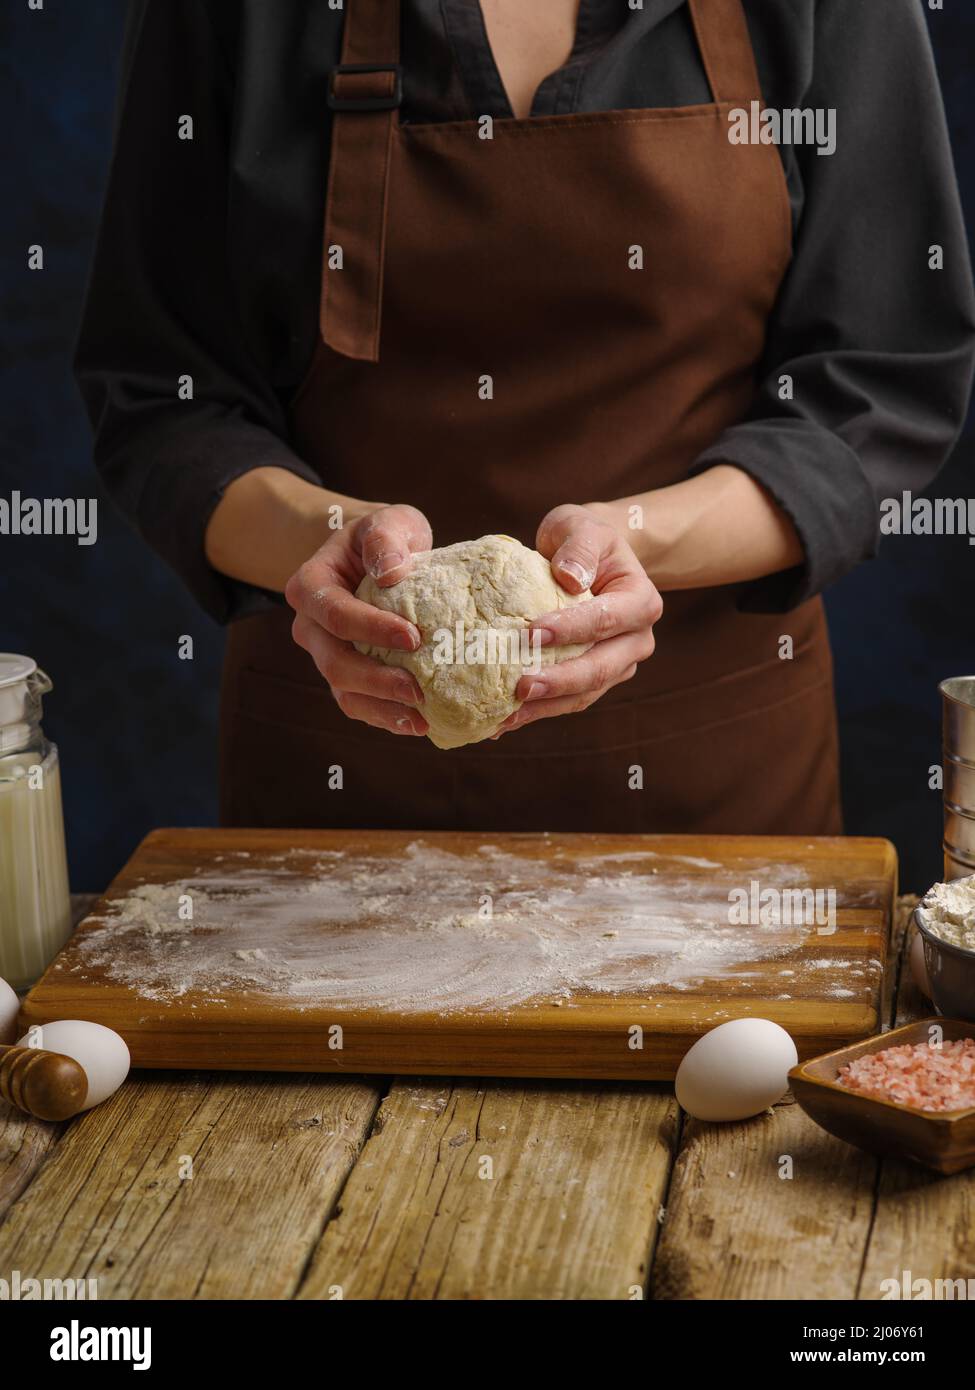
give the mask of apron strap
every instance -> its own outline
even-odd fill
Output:
[[[762,91],[742,0],[689,0],[690,12],[703,62],[715,103],[762,101]]]
[[[322,340],[336,352],[361,360],[378,362],[385,250],[390,150],[397,109],[402,101],[399,0],[346,0],[341,63],[331,71],[328,104],[334,112],[325,216],[320,324]],[[335,247],[341,251],[341,268],[329,266]]]

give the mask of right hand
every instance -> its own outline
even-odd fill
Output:
[[[356,651],[353,643],[358,642],[382,648],[415,651],[421,644],[421,635],[410,621],[357,599],[354,591],[368,572],[382,588],[400,581],[410,571],[413,553],[432,548],[432,528],[421,512],[407,504],[380,507],[335,533],[290,578],[285,589],[286,600],[296,613],[291,632],[296,643],[309,653],[345,715],[402,736],[424,736],[429,728],[420,710],[424,696],[411,672],[385,665]]]

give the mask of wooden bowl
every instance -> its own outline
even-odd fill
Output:
[[[937,1017],[921,1020],[801,1063],[791,1070],[788,1077],[797,1102],[814,1121],[836,1137],[874,1153],[908,1160],[946,1175],[975,1165],[975,1108],[949,1112],[929,1112],[899,1103],[876,1099],[848,1089],[836,1082],[841,1067],[862,1056],[896,1046],[928,1041],[930,1028],[941,1028],[945,1041],[975,1036],[975,1023]]]

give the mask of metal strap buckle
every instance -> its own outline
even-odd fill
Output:
[[[402,67],[397,65],[340,64],[331,70],[327,102],[330,109],[341,112],[367,112],[392,110],[401,106],[403,93],[402,76]],[[335,79],[346,74],[392,74],[394,78],[393,92],[384,94],[342,97],[335,93]]]

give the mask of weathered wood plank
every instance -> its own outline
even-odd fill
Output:
[[[873,1159],[825,1134],[789,1098],[758,1118],[739,1124],[712,1125],[686,1120],[652,1275],[651,1296],[658,1299],[829,1299],[853,1297],[872,1212],[876,1165]]]
[[[862,1300],[881,1300],[888,1291],[882,1281],[894,1279],[900,1287],[907,1273],[911,1280],[975,1280],[975,1169],[945,1178],[911,1165],[884,1160],[875,1220],[858,1293]],[[970,1291],[959,1296],[970,1297]]]
[[[861,1266],[874,1218],[878,1164],[874,1158],[824,1133],[788,1097],[769,1113],[741,1124],[713,1126],[686,1119],[651,1280],[651,1296],[662,1299],[831,1299],[856,1297]],[[892,1019],[899,953],[914,899],[902,901],[894,924],[888,971],[882,994],[884,1021]]]
[[[278,1298],[291,1296],[371,1125],[380,1095],[374,1086],[306,1077],[218,1080],[192,1075],[131,1081],[106,1104],[73,1122],[29,1188],[10,1209],[0,1232],[0,1271],[16,1269],[35,1278],[97,1278],[99,1298]]]
[[[30,1119],[0,1100],[0,1224],[7,1211],[28,1187],[56,1145],[63,1126]],[[2,1277],[2,1261],[0,1261],[0,1277]]]
[[[677,1107],[669,1087],[616,1084],[442,1084],[396,1083],[384,1102],[371,1135],[342,1194],[340,1210],[326,1228],[298,1296],[367,1299],[624,1299],[641,1297],[676,1136]]]

